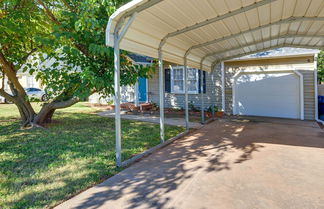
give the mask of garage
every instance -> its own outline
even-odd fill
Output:
[[[279,55],[273,55],[250,57],[246,57],[233,60],[225,61],[220,70],[222,78],[225,86],[221,87],[225,90],[223,95],[224,101],[224,107],[226,114],[231,115],[256,116],[308,120],[312,120],[316,119],[316,80],[315,76],[316,72],[316,50],[304,53]],[[218,82],[222,83],[220,77]]]
[[[297,72],[279,72],[257,73],[259,72],[245,73],[240,72],[239,74],[235,76],[234,87],[234,114],[242,115],[276,117],[298,119],[302,119],[300,95],[301,93],[300,80],[302,79]]]

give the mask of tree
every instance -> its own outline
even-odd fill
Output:
[[[317,69],[318,67],[318,82],[320,83],[324,82],[324,51],[321,51],[318,55],[317,64],[318,64]]]
[[[0,94],[17,106],[20,112],[24,127],[41,125],[50,121],[56,109],[68,107],[96,92],[107,96],[113,94],[113,59],[113,49],[105,47],[105,28],[110,15],[114,12],[116,8],[125,2],[125,0],[63,0],[59,1],[49,0],[36,0],[32,1],[22,0],[8,0],[0,3],[1,8],[0,19],[1,28],[0,35],[5,38],[0,40],[0,65],[4,81],[5,75],[8,79],[12,95],[5,92],[2,87]],[[16,75],[19,68],[32,73],[37,73],[37,77],[46,87],[46,91],[50,100],[42,105],[40,112],[36,114],[32,107],[28,98]],[[134,84],[139,76],[147,77],[152,68],[140,68],[135,66],[127,59],[126,52],[121,52],[121,85]],[[39,69],[40,63],[50,59],[51,65]]]
[[[50,32],[50,26],[42,14],[41,10],[34,4],[30,1],[14,0],[11,1],[2,1],[0,4],[0,28],[1,26],[0,35],[0,66],[2,82],[2,86],[0,90],[0,95],[16,104],[19,110],[22,120],[26,123],[28,121],[32,121],[36,114],[27,98],[26,92],[20,83],[17,77],[17,72],[33,53],[41,49],[44,51],[48,50],[36,40],[41,36],[46,37]],[[7,77],[9,86],[12,92],[12,95],[4,91],[4,78]]]

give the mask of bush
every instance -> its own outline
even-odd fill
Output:
[[[214,107],[214,112],[218,112],[219,111],[217,106],[216,105],[212,105],[208,107],[210,108],[207,109],[207,112],[212,112]]]

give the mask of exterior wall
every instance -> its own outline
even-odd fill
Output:
[[[129,102],[134,102],[135,98],[134,97],[135,93],[135,89],[134,86],[122,86],[121,89],[121,101],[122,103]],[[97,93],[93,93],[89,98],[89,102],[93,104],[104,104],[113,103],[113,96],[107,97],[103,97],[99,94]]]
[[[225,110],[226,114],[232,114],[233,109],[232,100],[232,88],[233,76],[240,70],[248,70],[255,71],[260,70],[264,71],[271,70],[297,70],[304,75],[304,116],[306,120],[314,120],[315,116],[315,103],[314,80],[314,58],[311,56],[305,56],[303,57],[279,58],[261,58],[253,60],[238,60],[225,62]],[[221,68],[220,64],[215,66],[212,71],[206,73],[206,93],[204,94],[205,108],[207,108],[212,105],[216,105],[220,110],[222,105],[221,78]],[[158,69],[152,74],[152,78],[148,79],[148,101],[159,104],[159,74]],[[165,93],[165,108],[184,108],[185,102],[184,94]],[[134,87],[130,86],[122,87],[121,93],[122,97],[122,102],[134,102]],[[94,94],[88,99],[92,103],[98,103],[105,104],[113,102],[113,97],[104,98],[100,98],[100,95]],[[189,102],[193,103],[195,107],[200,108],[201,106],[201,99],[200,94],[189,94]],[[168,68],[170,63],[165,63],[165,68]]]
[[[306,120],[314,120],[315,116],[315,103],[314,80],[314,58],[310,56],[304,57],[287,58],[275,59],[276,58],[269,59],[265,59],[251,60],[245,61],[241,60],[225,62],[225,83],[226,81],[225,90],[225,109],[227,114],[233,114],[232,88],[233,76],[240,70],[248,70],[255,71],[260,70],[264,71],[275,70],[297,70],[303,74],[304,80],[304,116]]]
[[[220,81],[221,76],[220,65],[219,65],[210,72],[206,72],[206,92],[204,95],[204,106],[207,110],[207,108],[212,105],[217,105],[217,107],[221,108],[221,79]],[[151,79],[148,80],[148,97],[149,101],[154,103],[159,104],[159,74],[158,70],[153,74]],[[185,94],[165,93],[165,108],[184,108],[185,104]],[[188,100],[190,104],[192,102],[195,107],[201,108],[201,94],[188,94]],[[166,63],[165,67],[166,69],[168,65]]]

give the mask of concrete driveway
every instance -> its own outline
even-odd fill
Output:
[[[307,122],[291,120],[258,118],[235,118],[216,121],[181,139],[126,169],[103,183],[92,188],[80,194],[56,208],[170,208],[196,209],[213,208],[230,209],[234,208],[245,209],[260,208],[271,209],[278,208],[287,209],[291,208],[300,209],[324,208],[324,133],[315,122]]]

